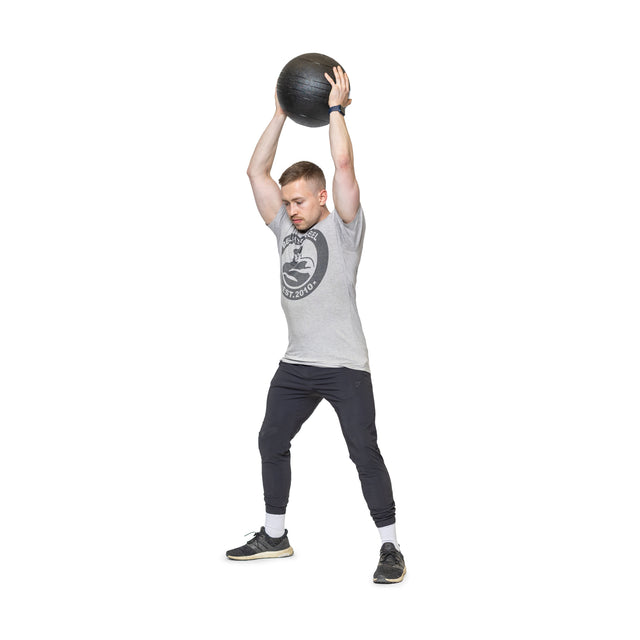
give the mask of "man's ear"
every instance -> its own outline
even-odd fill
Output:
[[[326,189],[323,189],[318,193],[319,203],[322,207],[326,204],[328,197],[328,193]]]

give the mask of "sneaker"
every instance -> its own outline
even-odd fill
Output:
[[[406,573],[406,569],[404,559],[402,553],[390,542],[386,542],[381,546],[379,563],[373,577],[373,582],[382,584],[397,583],[402,581]]]
[[[286,529],[283,536],[279,538],[273,538],[267,535],[263,526],[246,545],[227,551],[226,556],[232,560],[250,560],[268,558],[274,558],[287,557],[293,555],[293,550],[289,543]]]

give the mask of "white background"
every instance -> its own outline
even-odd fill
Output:
[[[639,638],[638,449],[639,408],[638,181],[640,165],[639,26],[630,2],[507,2],[279,3],[4,1],[0,13],[0,405],[2,428],[0,447],[0,631],[3,638],[365,638]],[[276,244],[255,210],[245,170],[256,141],[271,117],[276,76],[289,59],[313,50],[339,59],[351,77],[353,103],[347,114],[369,229],[359,276],[359,306],[369,345],[377,405],[379,441],[396,490],[399,539],[409,567],[406,582],[391,588],[371,584],[380,543],[331,408],[322,404],[293,443],[293,485],[287,524],[296,555],[287,561],[229,563],[223,554],[262,524],[263,510],[257,437],[269,382],[286,345],[286,324],[280,308]],[[317,162],[331,175],[327,131],[286,123],[273,174],[302,158]]]

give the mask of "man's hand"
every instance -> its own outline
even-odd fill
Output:
[[[335,80],[327,73],[323,74],[332,86],[328,101],[328,106],[331,107],[340,105],[344,109],[353,102],[349,97],[349,80],[347,75],[340,66],[333,67],[333,69]]]
[[[287,115],[280,105],[277,94],[277,90],[276,89],[275,96],[276,115]]]

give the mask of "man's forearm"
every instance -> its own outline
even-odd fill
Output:
[[[263,133],[257,144],[248,167],[247,172],[248,176],[257,175],[269,175],[274,161],[280,135],[287,117],[286,114],[276,111],[271,121]]]
[[[330,111],[329,137],[330,141],[330,147],[335,169],[333,184],[333,195],[334,205],[341,219],[348,224],[354,219],[360,209],[360,196],[359,187],[355,175],[352,143],[348,132],[345,117],[338,111]],[[329,96],[328,105],[330,109],[339,105],[343,110],[352,103],[349,97],[349,83],[347,74],[339,67],[333,67],[334,75],[333,79],[329,74],[324,74],[332,88]]]
[[[353,154],[353,148],[344,117],[338,111],[333,111],[330,116],[329,134],[331,154],[333,159],[336,170],[340,170],[352,168],[354,163]]]

